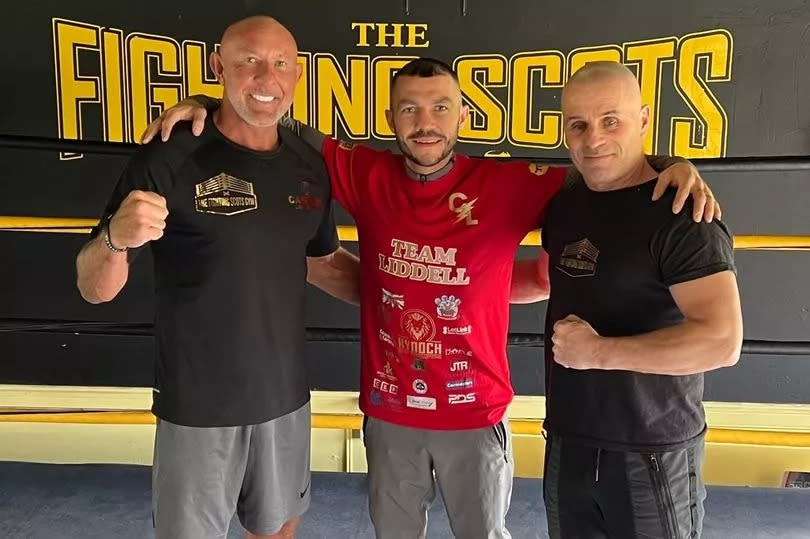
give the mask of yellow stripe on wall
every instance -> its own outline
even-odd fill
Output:
[[[0,216],[0,231],[14,231],[60,233],[88,234],[93,226],[98,223],[98,219],[75,218],[35,217],[10,216]],[[733,238],[735,249],[760,250],[799,250],[810,249],[810,235],[738,235]],[[351,225],[338,225],[338,235],[341,241],[353,242],[358,241],[358,235],[356,227]],[[539,231],[533,231],[526,235],[520,245],[526,246],[537,246],[541,244]]]

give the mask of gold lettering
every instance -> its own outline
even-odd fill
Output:
[[[103,119],[105,132],[105,141],[124,142],[126,138],[126,131],[125,124],[126,112],[124,100],[123,61],[122,41],[124,33],[120,30],[106,29],[101,32],[103,45],[102,50],[102,75],[104,82],[104,115]]]
[[[506,109],[493,95],[489,88],[504,88],[507,84],[506,77],[507,61],[505,57],[498,55],[485,55],[477,56],[471,55],[458,58],[455,63],[455,68],[458,74],[460,87],[471,109],[470,119],[459,130],[459,140],[466,142],[481,142],[495,144],[501,142],[505,135],[505,123]]]
[[[419,24],[407,24],[409,38],[406,47],[410,48],[429,47],[430,41],[425,39],[428,28],[428,24],[421,23]],[[423,40],[420,42],[417,40]]]
[[[317,84],[316,109],[317,129],[330,135],[336,135],[336,118],[341,124],[349,137],[359,139],[368,139],[368,127],[366,119],[369,60],[367,56],[348,55],[346,59],[346,74],[339,66],[337,60],[333,55],[318,53],[314,57]]]
[[[369,47],[368,36],[368,29],[374,27],[374,23],[351,23],[351,29],[353,30],[358,29],[358,40],[356,44],[359,47]]]
[[[378,39],[377,40],[377,47],[386,47],[390,46],[395,47],[403,47],[402,32],[404,24],[398,23],[387,24],[385,23],[377,23],[376,26]],[[389,26],[393,29],[390,33],[385,30]],[[392,43],[388,45],[388,38],[392,38]]]
[[[427,277],[429,273],[429,267],[423,264],[416,263],[411,263],[410,280],[420,281],[424,281]]]
[[[394,72],[416,57],[377,57],[372,62],[372,67],[374,75],[373,130],[373,135],[379,139],[390,139],[394,138],[394,134],[388,125],[385,113],[390,107],[390,91],[391,81]]]
[[[182,76],[180,65],[180,46],[174,39],[135,33],[127,36],[127,47],[129,62],[130,120],[130,135],[134,141],[146,128],[152,117],[158,116],[161,111],[177,103],[182,94],[182,81],[173,83],[164,79],[168,76]],[[157,66],[156,74],[151,71],[151,60],[156,60]],[[160,80],[153,80],[158,76]]]
[[[658,147],[659,125],[661,98],[661,73],[664,62],[673,59],[677,41],[674,37],[661,40],[644,41],[633,43],[626,43],[624,47],[625,61],[629,66],[635,66],[641,89],[642,102],[650,107],[650,127],[644,137],[644,143],[645,153],[656,154]]]
[[[731,34],[724,30],[693,34],[685,37],[679,42],[676,88],[695,116],[691,118],[679,117],[672,117],[670,147],[670,154],[694,158],[724,157],[726,153],[727,127],[727,117],[725,111],[709,88],[708,83],[723,82],[730,81],[733,55],[733,44]]]
[[[456,264],[455,257],[457,250],[456,248],[450,248],[445,251],[445,249],[441,247],[437,246],[435,249],[435,254],[434,258],[433,263],[439,264],[443,264],[451,266],[455,266]]]
[[[98,103],[100,99],[100,82],[99,77],[80,74],[78,62],[80,50],[99,51],[99,31],[100,27],[61,19],[54,18],[52,25],[55,52],[54,57],[57,82],[57,100],[59,137],[67,139],[82,139],[82,130],[81,108],[84,103]],[[82,154],[61,153],[62,159],[80,158]]]
[[[511,60],[511,95],[510,99],[511,125],[509,140],[516,146],[529,146],[550,149],[558,147],[562,140],[561,115],[559,111],[543,110],[535,111],[534,97],[535,81],[538,89],[561,88],[563,83],[564,59],[560,51],[542,51],[514,55]]]
[[[216,76],[208,76],[207,63],[208,55],[207,46],[204,42],[200,42],[188,40],[183,42],[184,59],[185,73],[185,95],[205,94],[217,98],[221,98],[223,94],[223,88],[216,79]]]

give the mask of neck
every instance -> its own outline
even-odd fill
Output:
[[[452,152],[439,162],[430,166],[424,166],[419,164],[408,158],[405,159],[405,163],[409,171],[420,176],[429,176],[444,169],[454,160],[454,152]]]
[[[239,145],[255,151],[275,151],[279,146],[279,136],[277,124],[266,127],[255,127],[245,122],[236,112],[226,97],[222,100],[222,105],[215,113],[213,119],[215,125],[225,137]]]
[[[656,177],[658,174],[649,164],[643,155],[627,172],[613,179],[606,181],[600,178],[592,178],[582,175],[588,188],[594,191],[612,191],[631,187],[642,184]]]

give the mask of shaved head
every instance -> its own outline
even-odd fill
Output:
[[[277,20],[269,16],[264,16],[258,15],[245,18],[233,23],[225,29],[220,41],[220,48],[224,48],[236,42],[246,34],[250,34],[256,32],[271,34],[282,42],[287,41],[287,45],[292,46],[297,51],[297,44],[292,33]]]
[[[211,68],[224,88],[223,112],[227,115],[232,111],[248,125],[259,128],[275,126],[289,109],[292,103],[296,84],[302,72],[302,66],[297,62],[298,51],[296,42],[291,32],[275,19],[268,16],[252,16],[233,23],[223,33],[219,50],[211,54]]]
[[[609,61],[597,61],[588,63],[577,71],[569,78],[563,91],[563,100],[571,90],[581,85],[607,85],[611,83],[619,83],[624,93],[623,100],[637,99],[639,108],[642,104],[639,84],[633,72],[623,64]]]
[[[650,108],[643,104],[639,84],[633,72],[623,65],[615,62],[593,62],[587,64],[571,76],[562,92],[562,110],[567,144],[573,162],[592,189],[607,190],[618,188],[654,177],[654,172],[647,164],[644,155],[644,136],[650,126]]]

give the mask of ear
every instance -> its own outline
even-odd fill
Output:
[[[296,62],[296,81],[299,81],[302,75],[303,71],[303,67],[301,63]]]
[[[385,115],[387,123],[392,132],[396,133],[394,122],[393,113],[390,109],[386,109],[385,111]]]
[[[459,127],[461,127],[468,121],[470,112],[470,107],[467,105],[462,105],[459,116]]]
[[[641,124],[641,132],[642,136],[646,134],[650,127],[650,107],[647,105],[643,105],[640,112]]]
[[[218,51],[213,51],[209,57],[209,65],[217,80],[220,84],[224,84],[222,74],[223,76],[224,66],[223,61],[221,56]]]

